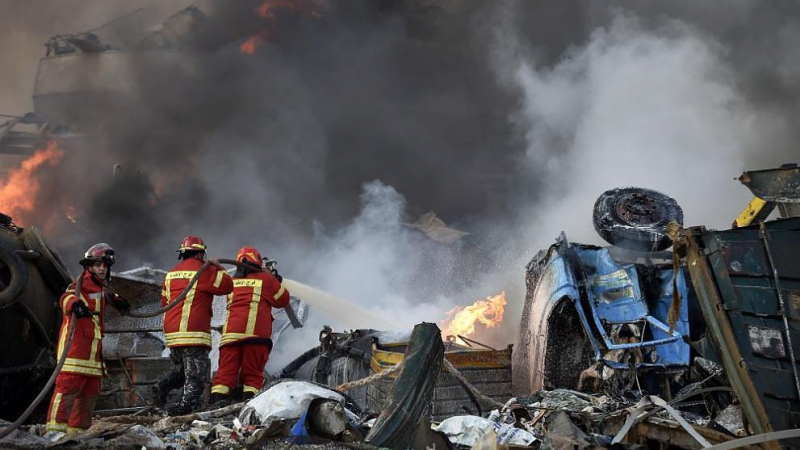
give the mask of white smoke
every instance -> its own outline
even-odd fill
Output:
[[[499,78],[520,95],[520,109],[512,118],[526,137],[527,147],[525,163],[533,167],[547,167],[545,201],[534,204],[526,216],[534,242],[545,243],[552,240],[562,228],[572,240],[593,243],[599,240],[591,226],[592,205],[604,190],[622,186],[640,186],[656,189],[676,198],[684,210],[686,225],[702,224],[719,228],[726,228],[749,199],[748,191],[733,180],[745,167],[745,156],[760,131],[751,126],[757,118],[736,89],[734,72],[722,61],[726,48],[696,29],[676,20],[663,21],[655,27],[647,27],[632,14],[618,11],[609,26],[595,29],[586,45],[571,48],[553,67],[542,67],[525,52],[512,32],[498,35],[496,59],[502,63]]]
[[[422,321],[433,322],[444,319],[444,312],[456,304],[457,300],[439,296],[420,299],[415,297],[415,284],[420,267],[417,263],[425,243],[415,232],[403,226],[406,206],[405,198],[392,187],[377,180],[364,184],[361,199],[361,211],[349,224],[329,235],[320,230],[315,244],[303,260],[296,262],[294,270],[302,281],[344,300],[360,306],[381,317],[396,330],[409,330]],[[279,343],[270,359],[268,370],[276,371],[306,350],[316,345],[319,331],[323,325],[332,326],[335,331],[343,331],[343,324],[359,323],[355,308],[341,311],[342,316],[321,315],[312,308],[308,322],[302,330],[294,330],[287,339]],[[367,318],[363,318],[363,327],[369,326]]]

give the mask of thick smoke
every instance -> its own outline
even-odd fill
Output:
[[[500,82],[520,97],[519,108],[508,116],[527,144],[521,166],[544,182],[537,191],[538,202],[519,201],[518,222],[511,233],[515,238],[507,247],[513,266],[520,266],[530,256],[517,253],[515,242],[530,242],[540,249],[564,230],[571,241],[603,244],[591,226],[592,206],[599,193],[615,187],[632,185],[654,188],[675,197],[684,210],[686,225],[703,224],[713,228],[727,228],[752,195],[732,179],[744,170],[772,167],[797,159],[798,152],[791,148],[797,134],[788,124],[797,106],[776,95],[763,95],[773,89],[791,98],[799,98],[793,82],[765,77],[765,61],[778,68],[775,78],[794,66],[794,58],[783,43],[768,51],[762,40],[781,42],[797,29],[798,18],[796,14],[783,26],[771,29],[766,21],[759,21],[752,33],[731,33],[751,16],[765,15],[761,5],[741,3],[732,14],[713,15],[701,6],[676,8],[673,15],[664,10],[654,11],[634,5],[628,8],[585,7],[592,14],[578,19],[592,24],[575,32],[582,39],[555,52],[546,45],[539,47],[529,40],[531,27],[526,25],[532,5],[523,2],[506,4],[496,15],[492,61]],[[758,49],[765,55],[754,58],[742,53],[739,45]],[[766,84],[756,91],[751,88],[760,83]]]
[[[229,257],[242,245],[254,245],[279,262],[282,273],[379,311],[402,326],[441,319],[447,308],[506,290],[511,311],[522,309],[524,264],[563,229],[573,241],[600,243],[591,227],[592,202],[607,188],[630,185],[650,186],[676,198],[685,210],[685,223],[725,228],[745,204],[750,193],[732,179],[745,169],[764,168],[797,159],[798,130],[792,125],[800,107],[800,66],[794,52],[800,29],[799,7],[751,1],[653,4],[617,0],[613,6],[589,1],[534,2],[320,1],[300,2],[316,14],[278,9],[269,21],[254,13],[261,1],[213,2],[203,5],[208,17],[177,50],[140,52],[121,81],[131,88],[126,101],[76,104],[74,114],[87,136],[70,151],[50,180],[46,211],[75,207],[78,225],[52,218],[48,231],[70,261],[89,243],[106,240],[118,248],[122,269],[148,263],[168,269],[174,261],[174,250],[184,234],[200,234],[210,246],[212,256]],[[46,26],[37,20],[39,9],[20,2],[14,11],[25,20],[5,24],[15,37],[81,31],[137,6],[128,2],[125,11],[110,7],[64,10]],[[472,234],[453,246],[439,245],[402,225],[433,209],[449,223]],[[266,29],[268,34],[252,56],[239,51],[241,41]],[[510,342],[517,316],[512,313],[492,344]],[[302,345],[313,344],[318,326],[330,318],[313,317]],[[11,84],[14,89],[32,89],[32,82]]]

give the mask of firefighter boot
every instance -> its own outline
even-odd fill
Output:
[[[255,395],[255,393],[253,392],[247,391],[249,392],[243,392],[242,397],[242,401],[246,402],[252,399]]]

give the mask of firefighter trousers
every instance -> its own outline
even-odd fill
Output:
[[[265,344],[233,344],[220,347],[219,352],[219,367],[213,382],[212,393],[227,394],[236,387],[240,379],[244,393],[257,393],[262,387],[264,383],[264,369],[270,353],[270,347]]]
[[[208,347],[194,346],[187,346],[183,347],[170,347],[170,357],[172,364],[172,371],[158,383],[159,392],[165,398],[170,391],[183,387],[182,397],[180,403],[193,410],[200,405],[206,386],[210,367],[209,352]]]
[[[101,377],[95,376],[89,376],[70,373],[60,373],[56,379],[54,391],[47,414],[47,430],[71,433],[78,433],[84,431],[90,427],[92,422],[92,416],[101,387]]]

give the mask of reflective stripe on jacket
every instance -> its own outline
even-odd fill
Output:
[[[178,306],[166,312],[163,325],[166,343],[168,347],[188,346],[200,346],[211,347],[210,323],[211,325],[213,296],[229,294],[233,289],[233,283],[231,277],[224,271],[210,265],[200,277],[198,281],[186,295],[182,306]],[[165,306],[178,298],[204,262],[195,259],[188,259],[183,261],[166,274],[162,290],[161,306]]]
[[[233,280],[234,290],[228,297],[226,322],[224,326],[220,346],[244,340],[258,338],[265,339],[271,337],[273,320],[271,312],[272,307],[281,308],[286,307],[289,303],[290,294],[274,276],[268,273],[260,272],[253,272],[244,277],[238,277]]]

